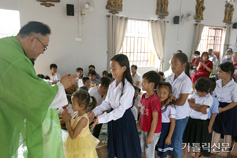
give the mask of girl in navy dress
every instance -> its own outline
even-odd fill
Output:
[[[92,128],[98,123],[108,123],[108,151],[107,158],[115,158],[113,157],[121,158],[141,158],[141,150],[139,138],[135,120],[131,110],[135,90],[132,84],[132,80],[130,70],[129,62],[127,56],[119,54],[114,56],[111,60],[110,67],[111,65],[111,70],[114,80],[109,86],[108,92],[106,97],[102,104],[96,107],[89,115],[91,122],[96,115],[97,118],[92,126]],[[108,110],[112,110],[109,112],[104,112]]]
[[[158,156],[163,158],[172,156],[173,154],[173,137],[172,137],[175,127],[175,122],[176,110],[174,105],[169,103],[167,105],[167,101],[172,97],[172,88],[170,83],[166,82],[159,84],[158,92],[158,96],[160,100],[161,104],[162,120],[162,129],[160,137],[158,144]]]
[[[234,81],[232,77],[232,76],[235,70],[234,67],[235,66],[231,63],[227,62],[220,65],[218,70],[218,74],[219,80],[216,81],[216,87],[214,91],[214,96],[216,96],[220,104],[219,105],[219,114],[217,114],[213,127],[214,132],[213,133],[213,137],[212,146],[214,146],[212,149],[212,153],[214,153],[220,152],[216,150],[222,133],[224,136],[224,143],[225,143],[229,144],[229,148],[231,146],[232,136],[237,136],[237,85]],[[218,155],[226,157],[230,149],[226,148],[222,148],[222,151]]]

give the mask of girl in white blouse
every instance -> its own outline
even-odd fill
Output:
[[[129,62],[127,56],[122,54],[118,54],[113,57],[110,64],[113,77],[115,79],[110,85],[107,94],[106,98],[101,105],[97,106],[89,115],[91,121],[96,115],[97,119],[93,122],[92,128],[98,123],[108,123],[108,151],[107,158],[113,158],[115,157],[120,158],[141,158],[141,150],[139,138],[135,120],[130,108],[132,106],[134,94],[134,88],[132,84],[132,80],[130,71]],[[110,110],[112,111],[108,113],[104,111]]]
[[[234,72],[234,67],[232,63],[227,62],[220,65],[218,71],[218,75],[219,79],[216,83],[216,87],[214,91],[214,94],[219,102],[219,114],[217,114],[215,121],[213,125],[213,130],[214,130],[213,134],[212,149],[212,153],[217,153],[217,148],[218,144],[221,134],[225,135],[224,136],[224,143],[225,143],[229,144],[229,148],[232,140],[232,136],[237,136],[237,85],[232,78],[232,76]],[[219,155],[222,156],[226,157],[228,153],[228,148],[223,148]]]
[[[177,158],[183,158],[183,154],[182,147],[183,149],[182,143],[184,130],[186,126],[188,121],[189,111],[189,106],[187,100],[188,96],[191,92],[192,87],[192,83],[188,73],[189,72],[188,65],[188,59],[186,54],[182,53],[178,53],[173,56],[173,57],[171,61],[171,66],[173,73],[173,74],[169,76],[166,80],[166,82],[169,82],[172,86],[172,94],[176,99],[171,102],[175,105],[176,109],[176,124],[175,129],[173,134],[174,140],[174,157]]]

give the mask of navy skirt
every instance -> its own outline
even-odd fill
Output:
[[[171,138],[171,145],[169,145],[165,144],[165,140],[168,135],[170,127],[170,123],[162,123],[162,129],[160,137],[158,144],[158,149],[157,147],[158,152],[158,156],[161,157],[167,157],[167,155],[168,155],[172,156],[173,154],[173,150],[174,146],[173,142],[175,141],[173,139],[174,137]]]
[[[213,125],[213,130],[217,133],[225,135],[228,135],[237,136],[237,107],[235,106],[234,108],[230,109],[219,114],[217,114],[215,121]],[[220,102],[219,107],[223,108],[224,107],[231,103],[226,103]]]
[[[108,124],[108,158],[115,158],[113,157],[122,158],[141,158],[141,150],[139,137],[135,120],[130,108],[125,111],[125,112],[123,116],[119,119],[114,121],[110,121]]]

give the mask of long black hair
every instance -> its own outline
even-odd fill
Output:
[[[122,67],[125,66],[126,68],[126,69],[123,74],[122,80],[122,84],[124,88],[125,83],[125,79],[127,79],[129,83],[131,83],[132,86],[133,84],[133,83],[130,71],[129,61],[127,56],[123,54],[118,54],[114,56],[111,60],[111,61],[115,61],[119,63],[118,64]],[[123,89],[121,94],[122,95],[123,93]]]
[[[174,59],[174,57],[178,59],[182,64],[186,64],[185,71],[186,75],[189,77],[190,77],[190,73],[189,72],[190,68],[190,64],[189,64],[187,55],[184,53],[175,53],[173,57]]]

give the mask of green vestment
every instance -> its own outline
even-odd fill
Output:
[[[7,158],[18,157],[19,147],[24,150],[24,157],[31,158],[45,158],[49,154],[49,158],[54,158],[53,153],[56,152],[57,158],[63,157],[62,142],[60,127],[56,109],[48,109],[58,91],[58,86],[56,85],[52,86],[36,76],[36,73],[32,63],[26,56],[20,42],[14,37],[0,38],[0,158]],[[47,152],[50,150],[50,153]]]

